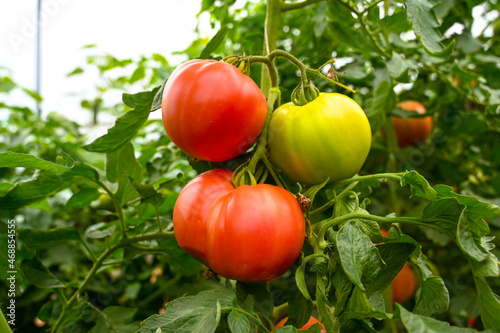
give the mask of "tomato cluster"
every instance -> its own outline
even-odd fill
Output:
[[[278,278],[291,267],[299,255],[305,238],[305,223],[301,208],[294,196],[283,188],[265,184],[251,186],[243,185],[236,188],[232,185],[232,172],[225,169],[215,169],[203,173],[187,184],[181,192],[175,206],[173,218],[175,235],[180,247],[197,259],[209,266],[215,272],[225,277],[245,282],[264,282]]]
[[[164,88],[162,100],[163,123],[168,136],[181,149],[193,158],[215,162],[226,161],[244,153],[253,145],[261,133],[266,140],[260,140],[255,155],[264,160],[267,156],[259,156],[257,152],[266,153],[266,142],[270,151],[269,156],[274,168],[268,163],[265,167],[274,172],[276,167],[293,180],[308,185],[349,178],[360,170],[368,154],[371,144],[371,129],[366,115],[358,104],[346,96],[336,93],[320,93],[300,107],[291,103],[280,106],[269,119],[269,130],[262,131],[268,116],[266,98],[256,84],[233,65],[213,60],[191,60],[178,67],[169,78]],[[222,276],[244,282],[264,282],[278,278],[291,267],[301,252],[305,236],[305,220],[301,207],[293,194],[278,186],[252,183],[251,187],[239,181],[239,173],[249,173],[252,180],[254,168],[247,167],[234,172],[224,169],[213,169],[199,175],[183,188],[175,205],[173,216],[174,232],[181,248]],[[280,179],[275,182],[282,185]]]

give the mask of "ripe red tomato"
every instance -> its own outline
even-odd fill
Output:
[[[188,183],[181,192],[174,208],[173,217],[175,236],[179,246],[196,259],[208,265],[206,256],[207,238],[207,217],[210,209],[216,199],[234,189],[232,182],[232,171],[224,169],[216,169],[201,174]]]
[[[176,68],[165,85],[162,100],[162,114],[164,127],[169,138],[181,149],[192,157],[203,160],[217,162],[228,160],[242,154],[255,142],[263,127],[267,112],[267,103],[263,93],[251,78],[245,75],[232,65],[223,62],[212,60],[191,60]]]
[[[425,141],[424,140],[429,136],[432,131],[433,125],[433,120],[431,116],[420,118],[406,118],[392,117],[392,123],[395,130],[399,146],[403,148],[412,144]],[[426,107],[420,102],[412,100],[407,100],[397,104],[397,106],[402,109],[408,111],[416,112],[420,114],[426,114]]]
[[[401,270],[396,276],[391,283],[392,297],[394,302],[403,303],[409,300],[414,294],[416,290],[416,279],[415,274],[409,264],[406,262]],[[387,230],[380,230],[384,237],[388,236],[387,235]]]
[[[212,270],[224,277],[250,283],[270,281],[279,277],[290,268],[300,254],[305,236],[305,221],[299,204],[291,193],[280,187],[263,184],[252,186],[245,185],[234,188],[231,182],[231,172],[223,169],[209,170],[197,177],[182,190],[176,203],[173,216],[174,230],[179,246],[194,257],[208,265]]]
[[[308,322],[298,330],[304,330],[304,331],[308,329],[316,323],[317,323],[323,327],[323,328],[321,331],[321,333],[326,333],[326,330],[323,324],[316,319],[316,318],[311,316]],[[288,317],[285,317],[275,325],[275,329],[277,330],[278,328],[283,327],[286,322],[288,319]]]

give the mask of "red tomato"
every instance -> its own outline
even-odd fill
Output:
[[[431,116],[420,118],[407,118],[405,119],[397,117],[392,117],[392,123],[395,130],[399,146],[403,148],[412,144],[425,141],[424,140],[429,136],[432,131],[433,125],[433,120]],[[407,100],[399,103],[397,106],[403,110],[416,112],[420,114],[426,114],[426,109],[424,105],[417,101],[411,100]]]
[[[415,274],[409,264],[406,262],[401,270],[396,276],[391,283],[392,297],[394,302],[403,303],[409,300],[414,294],[416,290],[416,279]],[[384,237],[387,237],[387,230],[380,230]]]
[[[176,68],[165,85],[162,100],[162,114],[164,127],[169,138],[181,149],[192,157],[203,160],[217,162],[228,160],[242,154],[255,142],[263,127],[267,112],[267,103],[263,93],[251,78],[245,75],[232,65],[223,62],[212,60],[191,60]]]
[[[311,316],[308,322],[298,330],[306,330],[308,329],[316,323],[320,324],[323,328],[321,331],[321,333],[326,333],[326,330],[323,324],[316,319],[316,318]],[[288,319],[288,317],[286,317],[276,324],[275,328],[276,330],[281,327],[283,327],[285,323]]]
[[[181,192],[174,207],[173,217],[173,221],[176,239],[180,247],[193,257],[207,265],[206,256],[207,230],[207,217],[210,209],[216,199],[234,189],[232,182],[232,172],[225,169],[216,169],[201,174],[187,184]]]
[[[263,184],[252,186],[245,185],[233,188],[230,178],[231,172],[223,169],[209,170],[197,177],[182,190],[175,206],[173,219],[175,235],[180,247],[224,277],[250,283],[270,281],[279,277],[290,268],[300,254],[305,236],[305,221],[299,204],[291,193],[279,187]]]

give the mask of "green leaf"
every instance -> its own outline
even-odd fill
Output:
[[[85,234],[88,238],[92,238],[97,239],[104,238],[112,235],[116,229],[116,225],[114,224],[109,224],[102,222],[100,223],[94,224],[87,228]]]
[[[257,311],[262,313],[267,316],[271,315],[274,308],[274,303],[269,292],[263,284],[255,283],[253,284],[245,283],[238,281],[236,284],[236,294],[237,292],[239,302],[242,303],[246,300],[249,295],[253,295],[255,297],[254,304],[254,309]]]
[[[236,306],[236,296],[233,291],[226,289],[214,289],[201,292],[195,296],[189,296],[178,298],[168,303],[166,312],[160,315],[154,315],[142,322],[138,333],[155,333],[159,327],[165,333],[214,333],[220,319],[217,312]]]
[[[54,213],[55,213],[54,209],[51,207],[47,199],[48,198],[45,198],[41,200],[30,204],[31,205],[27,205],[25,208],[42,210],[53,214]]]
[[[0,182],[0,197],[2,197],[6,195],[9,191],[15,187],[15,184],[10,183],[6,182],[2,182],[1,184]]]
[[[96,308],[92,306],[91,308],[95,311],[97,319],[95,320],[96,324],[88,333],[106,333],[110,332],[123,333],[131,333],[136,332],[139,328],[139,322],[132,322],[132,320],[138,310],[134,308],[130,308],[119,306],[112,306],[108,307],[101,311]]]
[[[480,220],[485,223],[480,229],[484,232],[480,235],[483,236],[489,233],[489,228],[486,222],[481,219],[492,220],[500,216],[500,207],[496,205],[489,203],[480,201],[477,197],[458,194],[454,192],[452,187],[444,185],[437,185],[433,187],[437,193],[439,198],[456,198],[458,202],[462,204],[467,206],[467,216],[475,220]]]
[[[365,290],[364,284],[370,284],[374,279],[386,266],[377,249],[373,244],[368,236],[363,233],[355,222],[352,221],[347,223],[341,228],[337,234],[337,245],[342,267],[352,283],[362,290]]]
[[[145,91],[134,94],[130,94],[124,93],[122,96],[123,103],[131,108],[138,109],[135,111],[143,110],[150,111],[154,99],[161,87],[156,87],[150,91]]]
[[[237,311],[237,310],[233,310],[229,313],[228,318],[228,324],[230,329],[232,333],[249,333],[250,331],[250,324],[249,320],[245,315],[240,312]]]
[[[484,278],[480,277],[474,276],[474,280],[476,285],[481,315],[481,319],[485,328],[488,329],[498,329],[500,326],[500,316],[498,315],[500,312],[500,297],[493,292],[488,284]]]
[[[433,318],[411,313],[402,306],[396,303],[395,306],[394,319],[401,321],[408,332],[409,333],[419,333],[423,332],[430,333],[473,333],[478,331],[468,328],[464,328],[453,326],[453,327],[447,322],[440,321]]]
[[[453,50],[454,41],[449,44],[446,48],[441,44],[442,37],[437,29],[440,25],[433,10],[434,5],[428,0],[405,0],[407,11],[408,19],[412,24],[414,32],[428,53],[434,56],[444,58],[449,56]]]
[[[383,298],[381,300],[381,293],[374,293],[370,299],[368,299],[366,293],[359,288],[355,287],[348,301],[343,314],[342,313],[342,317],[347,318],[367,318],[371,317],[379,319],[389,319],[393,316],[387,313],[383,310],[379,309],[382,305],[384,307]]]
[[[70,240],[74,240],[81,241],[80,235],[77,230],[72,227],[67,227],[63,228],[58,228],[45,230],[43,229],[39,229],[17,228],[17,239],[22,242],[26,246],[35,250],[47,249],[66,242]]]
[[[70,170],[70,168],[51,162],[43,160],[38,158],[33,155],[28,154],[9,152],[4,153],[0,153],[0,168],[5,167],[11,168],[18,167],[23,167],[27,168],[43,170],[50,173],[54,175],[61,175],[66,172]]]
[[[408,31],[411,27],[411,26],[407,18],[406,12],[404,10],[400,10],[396,10],[391,16],[386,16],[380,21],[380,25],[384,30],[388,30],[393,33],[398,34]]]
[[[84,149],[91,152],[106,153],[110,153],[118,150],[130,141],[144,124],[149,116],[149,108],[142,108],[128,112],[117,119],[114,126],[110,128],[106,134],[98,138],[90,144],[83,146]],[[131,99],[129,103],[134,104],[138,101]]]
[[[119,186],[116,195],[118,201],[123,204],[128,202],[133,199],[137,198],[138,194],[130,182],[129,177],[139,181],[143,179],[144,177],[143,173],[144,171],[142,167],[135,157],[134,148],[132,144],[128,142],[118,150],[107,154],[106,157],[106,173],[107,177],[110,182],[119,182]]]
[[[102,194],[95,188],[86,188],[76,193],[68,200],[66,204],[66,208],[71,209],[80,209],[89,205],[94,201],[98,199]]]
[[[66,172],[58,176],[42,170],[34,179],[28,181],[20,182],[5,195],[0,202],[0,209],[17,209],[44,199],[72,185],[77,177],[84,177],[98,182],[99,176],[96,170],[89,166],[81,162],[76,162],[75,165]]]
[[[296,287],[292,287],[288,294],[288,302],[289,306],[288,311],[288,319],[286,323],[298,327],[302,327],[307,323],[310,318],[313,306],[312,301],[305,298],[301,291]]]
[[[436,276],[432,276],[422,281],[421,285],[416,294],[416,304],[413,313],[425,316],[430,316],[435,313],[442,313],[448,310],[450,300],[449,293],[441,277]]]
[[[66,286],[54,276],[41,262],[36,259],[32,260],[23,260],[21,267],[22,270],[29,282],[39,288],[63,288]]]
[[[417,197],[433,201],[437,199],[437,194],[435,190],[430,186],[426,179],[415,171],[410,171],[401,178],[400,182],[402,186],[410,185],[411,197]]]
[[[175,240],[167,239],[158,239],[159,248],[166,252],[172,258],[172,262],[170,264],[172,268],[179,271],[184,276],[188,277],[192,277],[196,275],[200,272],[202,264],[198,261],[189,255],[184,251],[180,248]]]
[[[139,65],[134,71],[132,75],[129,80],[129,83],[133,84],[134,83],[144,78],[146,73],[145,71],[145,67],[141,65]]]
[[[209,59],[211,54],[216,50],[219,45],[224,41],[228,31],[228,27],[227,26],[223,26],[214,36],[208,43],[203,50],[198,58],[201,59]]]
[[[154,97],[151,107],[151,111],[154,111],[160,109],[162,104],[162,100],[164,88],[167,82],[167,80],[166,79],[162,85],[163,86],[157,87],[159,88],[157,92]]]
[[[409,66],[406,60],[402,58],[402,56],[398,53],[393,51],[392,56],[390,60],[386,62],[386,65],[391,77],[397,79],[401,77],[405,73],[407,73]]]
[[[366,293],[369,297],[375,292],[384,290],[387,287],[400,271],[415,248],[415,245],[411,243],[395,242],[388,242],[390,243],[378,244],[376,247],[378,250],[382,259],[386,264],[387,266],[376,275],[371,283],[366,286]]]
[[[388,81],[382,81],[376,88],[373,93],[373,96],[371,102],[371,107],[366,108],[366,114],[368,118],[373,132],[377,131],[382,125],[384,121],[386,115],[394,109],[396,105],[396,96],[392,88],[392,87]]]
[[[141,203],[149,203],[156,207],[161,206],[165,202],[165,198],[163,198],[161,194],[151,185],[144,185],[137,182],[131,177],[128,178],[130,182],[134,188],[139,194],[141,197]]]

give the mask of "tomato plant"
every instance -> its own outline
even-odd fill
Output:
[[[371,144],[371,134],[370,125],[364,112],[358,104],[350,98],[338,93],[330,94],[322,93],[314,100],[302,106],[298,106],[290,102],[279,107],[273,114],[270,124],[269,144],[271,161],[288,176],[294,180],[308,185],[321,183],[328,179],[332,182],[351,177],[360,170],[368,154]]]
[[[315,324],[317,323],[317,324],[321,325],[322,329],[320,332],[322,333],[326,333],[326,331],[322,323],[318,321],[315,317],[311,316],[306,324],[299,328],[299,330],[306,330],[310,328]],[[288,317],[285,317],[276,324],[275,327],[277,329],[284,326],[286,322],[288,319]]]
[[[53,113],[40,116],[28,107],[1,100],[2,116],[0,124],[0,239],[9,252],[0,253],[0,293],[15,301],[18,331],[159,333],[184,332],[276,333],[273,323],[287,315],[292,325],[278,328],[279,332],[295,332],[314,315],[327,332],[495,332],[500,328],[499,246],[500,226],[500,117],[499,50],[498,35],[491,36],[500,7],[496,1],[461,2],[445,0],[438,6],[428,0],[392,2],[336,0],[258,1],[232,6],[234,1],[203,1],[201,11],[219,31],[209,41],[203,34],[180,54],[189,60],[177,68],[159,54],[136,61],[107,56],[88,59],[106,81],[94,101],[81,101],[82,108],[93,109],[95,122],[108,89],[131,90],[142,83],[145,91],[124,95],[110,110],[118,117],[107,133],[86,144],[90,128]],[[419,100],[432,114],[432,136],[399,150],[393,115],[408,120],[430,119],[405,111],[399,101]],[[2,74],[0,78],[0,97],[15,92],[35,99],[39,97]],[[178,118],[167,122],[174,134],[150,114],[182,110]],[[0,316],[0,331],[7,331],[13,314],[10,308],[5,322]],[[477,30],[477,16],[486,24],[482,32]],[[306,330],[319,333],[320,324]],[[118,68],[126,73],[112,79]]]
[[[392,122],[397,138],[399,146],[403,148],[416,143],[421,143],[431,134],[433,126],[433,121],[432,116],[428,116],[421,118],[415,118],[409,117],[405,119],[393,116],[392,118]],[[420,102],[412,100],[406,100],[399,103],[397,106],[404,110],[414,112],[421,114],[426,114],[426,107]]]
[[[223,169],[215,169],[203,173],[187,185],[180,194],[175,206],[173,218],[174,230],[179,246],[196,258],[207,264],[216,272],[224,277],[245,282],[257,282],[270,281],[279,277],[292,266],[301,251],[305,236],[305,223],[301,208],[292,194],[282,188],[265,184],[250,186],[244,185],[234,188],[231,182],[231,172]]]
[[[177,146],[191,156],[198,159],[216,162],[229,160],[243,153],[254,143],[261,131],[266,117],[266,101],[263,93],[251,78],[245,75],[236,68],[226,63],[213,60],[191,60],[176,68],[165,85],[162,98],[162,107],[163,123],[168,136]]]

